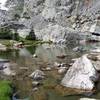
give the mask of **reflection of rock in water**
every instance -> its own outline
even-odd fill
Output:
[[[68,58],[68,55],[70,55],[74,56],[72,52],[72,50],[67,47],[65,46],[67,45],[52,45],[54,44],[50,45],[48,44],[45,44],[38,46],[35,53],[37,54],[40,59],[44,62],[53,63],[56,61],[58,61],[62,62],[62,60],[62,59],[57,58],[57,56],[67,55],[67,57],[64,58],[66,59],[63,59],[63,61],[67,61],[65,60]]]
[[[38,46],[36,50],[36,54],[45,62],[49,62],[47,61],[52,62],[58,59],[55,57],[62,54],[65,54],[65,49],[62,47],[57,46],[53,45],[40,45],[42,46]]]
[[[22,49],[20,49],[19,52],[19,57],[20,58],[16,59],[16,62],[22,66],[23,67],[27,66],[28,64],[29,66],[32,61],[32,57],[31,59],[32,55],[29,50],[28,50],[25,48]]]
[[[20,48],[19,55],[21,56],[25,56],[26,57],[31,56],[31,53],[25,48],[21,49]]]
[[[35,54],[36,48],[36,46],[28,46],[30,47],[26,47],[26,48],[32,55]]]

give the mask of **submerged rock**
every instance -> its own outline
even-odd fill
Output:
[[[60,63],[56,62],[54,62],[54,67],[60,67],[62,65]]]
[[[90,53],[88,56],[88,58],[94,61],[100,61],[100,53]]]
[[[87,39],[87,41],[94,42],[100,42],[100,36],[93,35],[89,35],[91,36]]]
[[[37,58],[37,55],[35,54],[31,57],[36,58]]]
[[[99,100],[99,99],[87,98],[81,98],[78,100]]]
[[[98,49],[91,50],[91,52],[96,53],[100,53],[100,48],[96,48]]]
[[[81,47],[77,47],[73,48],[73,51],[77,52],[81,52],[86,51],[84,47],[80,46]]]
[[[7,59],[0,59],[0,63],[5,63],[10,61]]]
[[[61,67],[65,67],[66,65],[66,63],[62,63],[54,62],[54,67],[58,67],[57,68]]]
[[[21,67],[18,69],[23,70],[28,70],[30,68],[26,67]]]
[[[41,83],[37,81],[33,81],[32,83],[33,87],[36,87],[40,85]]]
[[[87,55],[83,55],[82,57],[78,58],[72,66],[73,67],[70,67],[66,74],[61,83],[62,85],[67,87],[80,89],[87,90],[92,90],[94,87],[94,81],[96,81],[98,77],[98,74],[96,70],[91,62],[87,57]]]
[[[59,55],[61,56],[57,56],[57,58],[62,59],[63,59],[67,56],[65,55]]]
[[[51,71],[53,69],[50,67],[46,67],[46,68],[47,71]]]
[[[38,88],[36,87],[32,89],[33,92],[38,91]]]
[[[88,55],[88,58],[91,59],[92,63],[93,63],[96,70],[99,71],[100,71],[100,53],[92,53]]]
[[[45,75],[43,71],[39,70],[36,70],[29,76],[36,80],[40,80],[45,78]]]
[[[100,61],[92,61],[95,66],[94,66],[97,71],[100,71]]]
[[[66,73],[67,67],[60,67],[58,70],[59,75],[60,74],[63,74],[65,71]]]
[[[0,66],[0,70],[3,70],[4,68],[2,63]]]

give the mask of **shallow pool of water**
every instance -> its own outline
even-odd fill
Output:
[[[34,47],[32,46],[24,48],[18,50],[14,50],[5,52],[0,52],[0,58],[5,58],[10,60],[11,62],[11,70],[13,70],[16,72],[16,76],[14,77],[10,77],[10,78],[16,87],[16,90],[20,92],[18,94],[20,98],[22,98],[29,97],[30,99],[29,100],[66,100],[79,100],[79,98],[83,97],[87,97],[87,96],[100,99],[100,95],[99,88],[96,94],[88,93],[80,94],[80,95],[75,92],[75,90],[73,93],[73,90],[69,91],[68,92],[67,88],[65,93],[62,92],[64,92],[63,88],[59,89],[57,88],[60,88],[60,83],[63,76],[64,78],[64,74],[59,74],[58,75],[57,70],[48,71],[44,71],[45,75],[46,73],[46,78],[43,80],[42,81],[43,85],[39,86],[37,91],[35,92],[31,89],[33,89],[32,82],[33,81],[32,79],[28,77],[34,70],[43,68],[44,67],[52,67],[53,69],[55,61],[56,62],[61,63],[66,63],[68,67],[71,62],[71,59],[79,57],[84,54],[89,52],[89,50],[96,47],[100,47],[100,43],[95,43],[97,44],[88,44],[80,45],[78,46],[82,48],[82,50],[75,52],[77,51],[73,51],[74,46],[70,47],[71,46],[61,45],[55,45],[51,44],[51,45],[46,44],[34,46]],[[62,59],[61,59],[56,56],[60,56],[62,55],[66,55],[66,57]],[[38,56],[35,58],[31,57],[35,54]],[[9,77],[8,78],[9,80]]]

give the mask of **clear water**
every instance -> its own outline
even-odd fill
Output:
[[[17,89],[19,92],[18,94],[20,98],[30,97],[29,98],[29,100],[80,100],[78,99],[82,97],[86,97],[88,96],[92,98],[96,98],[100,99],[100,95],[99,88],[100,86],[98,85],[97,93],[93,94],[92,93],[88,93],[80,94],[76,92],[73,93],[73,90],[69,91],[70,90],[66,88],[66,91],[63,95],[63,88],[59,89],[58,89],[59,88],[62,77],[64,77],[64,74],[60,75],[58,74],[56,70],[48,71],[44,71],[44,72],[47,76],[45,80],[41,81],[43,82],[43,85],[39,86],[39,90],[35,92],[32,91],[33,87],[32,86],[32,82],[33,80],[28,77],[35,69],[39,69],[43,67],[53,67],[55,62],[63,63],[67,63],[68,68],[70,63],[71,63],[71,59],[79,57],[84,54],[87,53],[89,53],[90,49],[97,47],[100,47],[100,43],[95,43],[97,44],[88,44],[80,45],[78,46],[84,49],[77,52],[73,51],[74,46],[70,47],[71,46],[59,45],[49,45],[47,44],[39,45],[32,47],[32,46],[20,49],[18,51],[14,50],[5,52],[0,52],[0,58],[3,58],[10,59],[12,65],[10,69],[15,71],[17,75],[14,77],[6,77],[11,80],[13,80],[12,81],[16,87],[16,91]],[[62,59],[56,57],[61,55],[66,55],[66,58]],[[32,55],[33,55],[36,54],[37,56],[37,58],[33,58]],[[28,69],[20,69],[24,67]],[[57,85],[58,87],[57,89],[56,87]]]

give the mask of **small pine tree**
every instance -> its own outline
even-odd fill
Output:
[[[26,38],[28,40],[36,40],[35,32],[34,31],[32,27],[31,30],[29,34]]]

